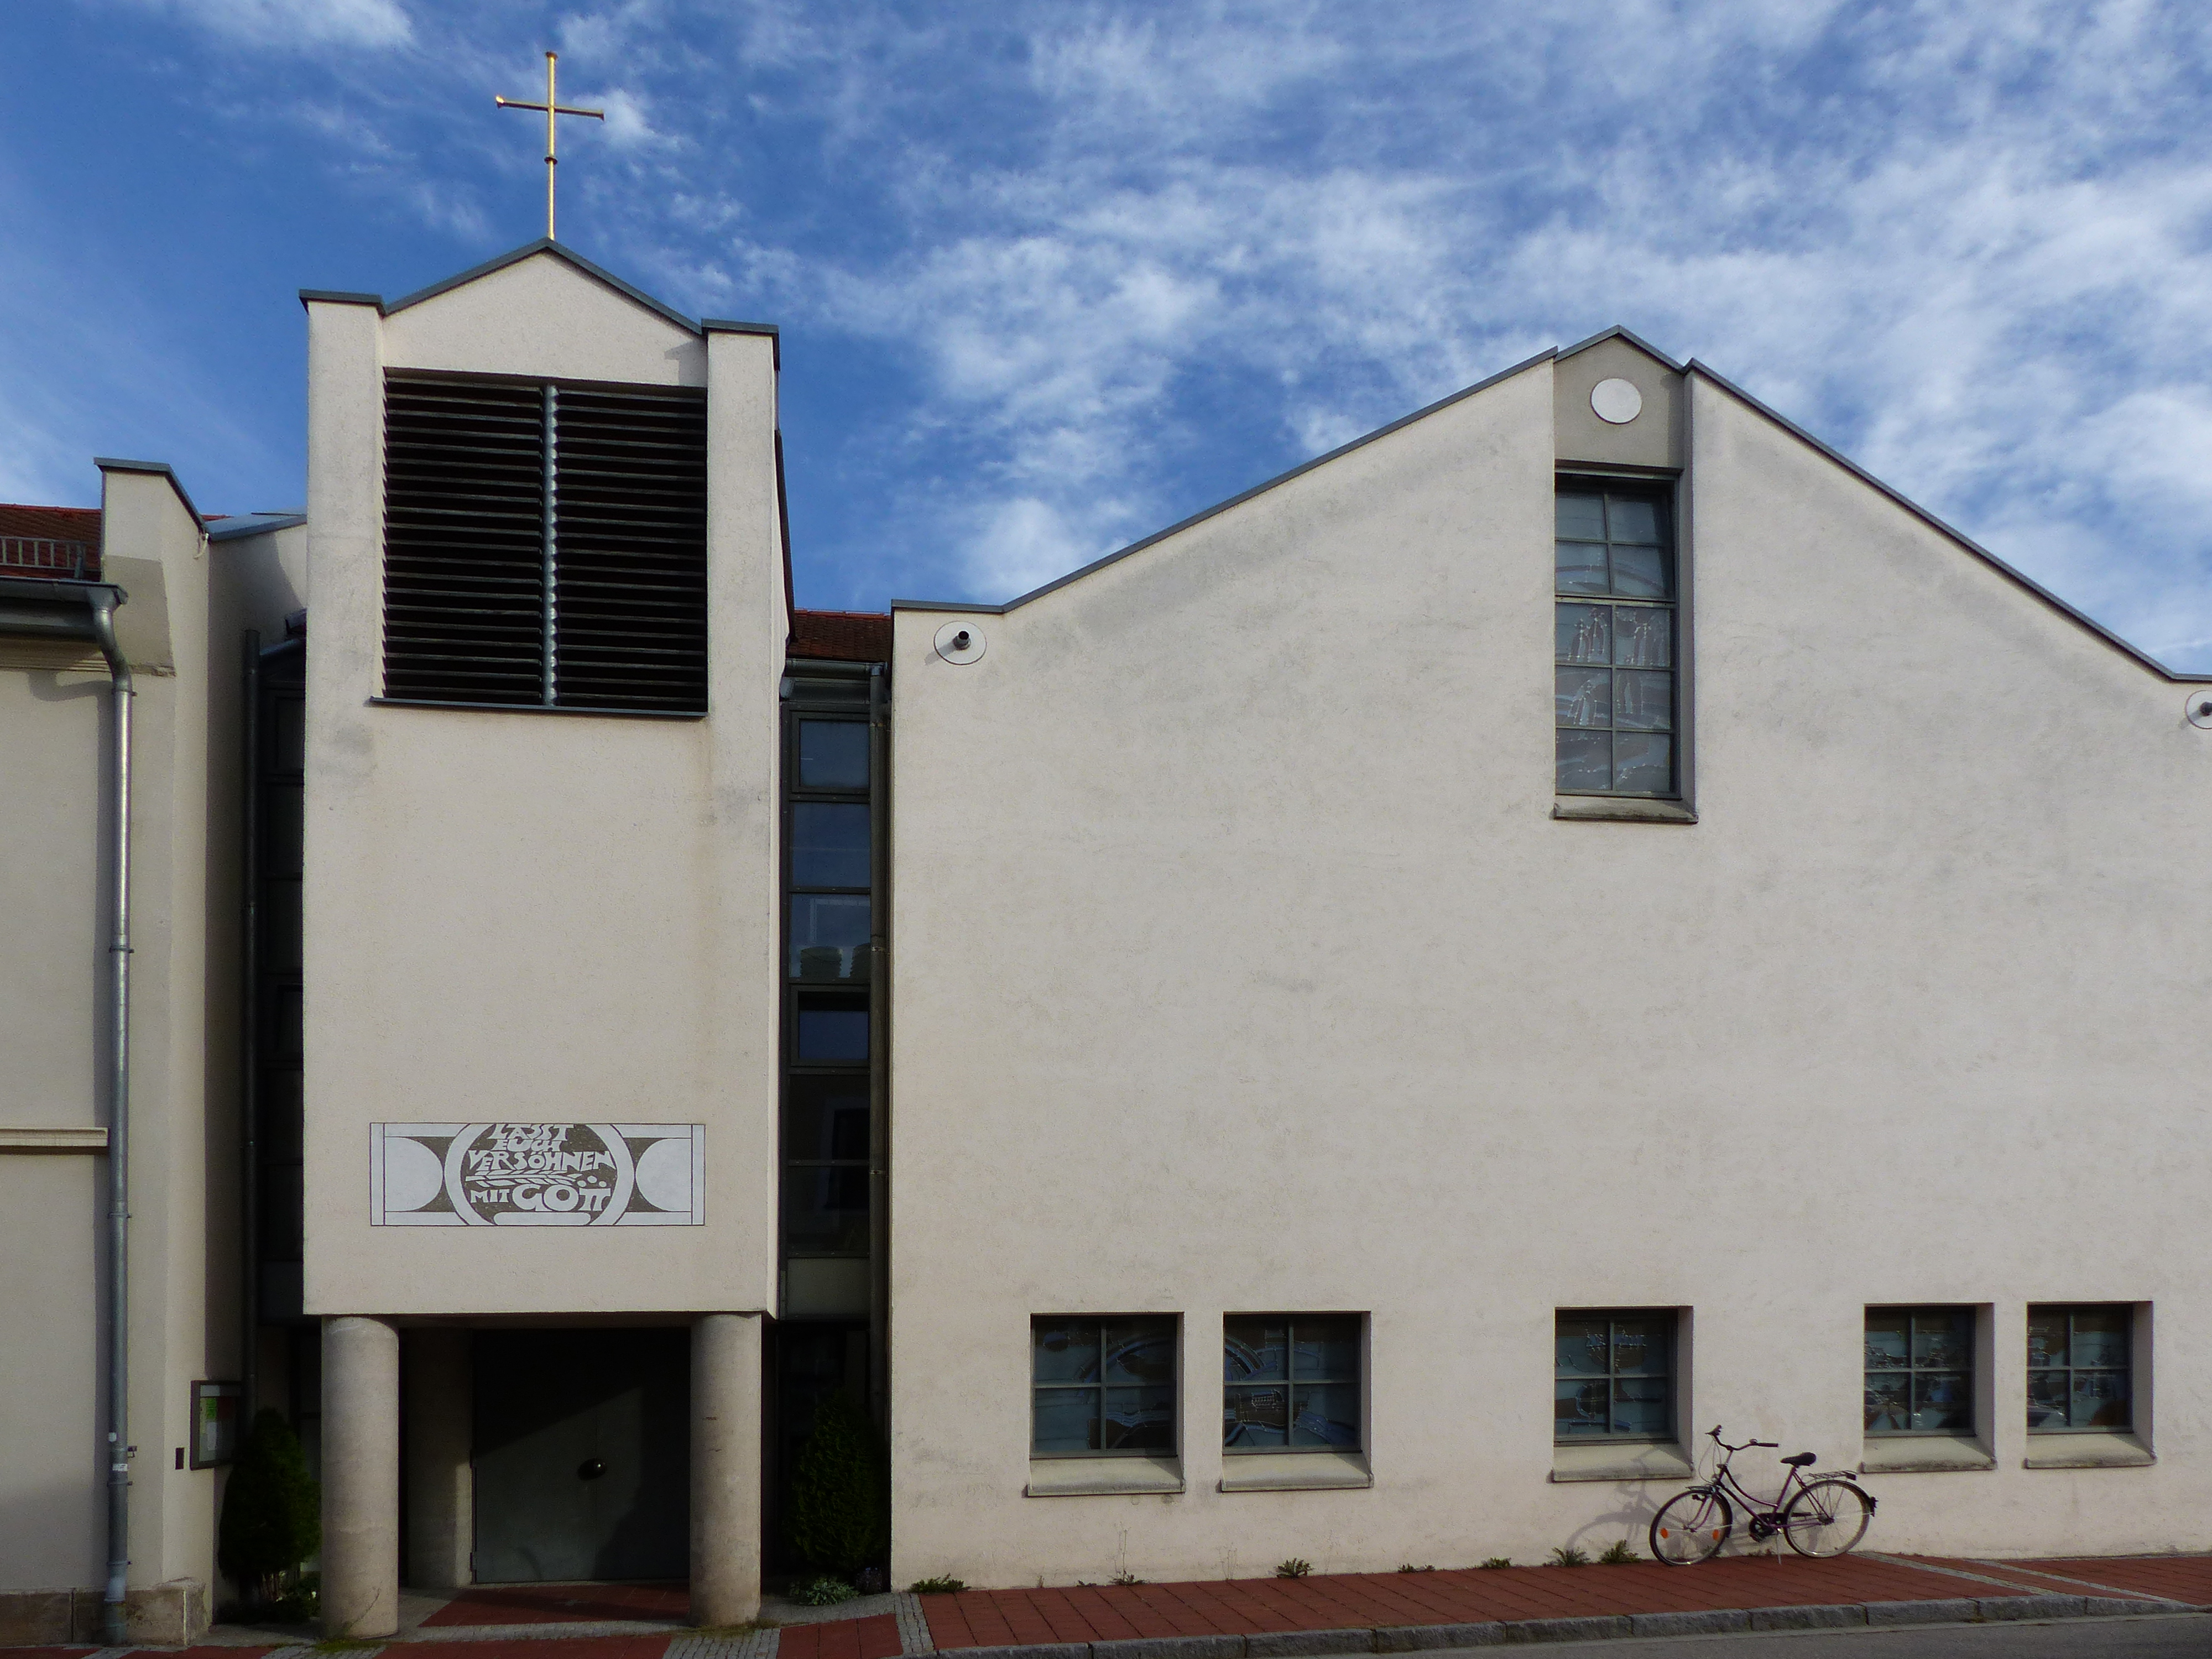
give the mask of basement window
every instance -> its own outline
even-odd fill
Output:
[[[696,715],[707,711],[706,401],[699,392],[391,374],[386,379],[384,693],[386,701],[478,707]]]

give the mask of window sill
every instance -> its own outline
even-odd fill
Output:
[[[1218,1488],[1223,1492],[1368,1488],[1373,1485],[1370,1469],[1364,1454],[1333,1452],[1225,1454]]]
[[[1978,1438],[1954,1436],[1872,1437],[1866,1440],[1858,1472],[1867,1474],[1989,1470],[1996,1468],[1996,1459]]]
[[[1675,1443],[1656,1443],[1555,1445],[1550,1479],[1553,1483],[1688,1480],[1695,1474],[1695,1464]]]
[[[1179,1459],[1164,1456],[1031,1459],[1024,1495],[1034,1498],[1085,1495],[1127,1495],[1179,1493],[1186,1490]]]
[[[1628,797],[1556,796],[1552,816],[1556,820],[1658,823],[1694,824],[1698,821],[1697,813],[1684,802]]]
[[[2023,1459],[2023,1467],[2030,1469],[2141,1467],[2155,1463],[2155,1456],[2148,1445],[2132,1433],[2113,1432],[2030,1436],[2031,1452]]]

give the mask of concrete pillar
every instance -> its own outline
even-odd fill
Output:
[[[406,1583],[419,1589],[453,1589],[472,1583],[471,1333],[458,1326],[412,1328],[404,1336],[407,1538]]]
[[[369,1316],[333,1316],[325,1320],[323,1346],[321,1622],[326,1638],[376,1638],[396,1633],[398,1606],[399,1341],[398,1330],[386,1321]]]
[[[759,1315],[711,1314],[696,1317],[691,1330],[690,1615],[694,1626],[717,1626],[745,1624],[757,1617],[760,1607],[761,1570],[763,1320]]]

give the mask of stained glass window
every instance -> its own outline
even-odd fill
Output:
[[[1172,1453],[1176,1449],[1176,1321],[1171,1316],[1117,1317],[1039,1316],[1032,1320],[1033,1373],[1032,1455],[1041,1457]]]
[[[2076,1431],[2124,1431],[2132,1428],[2132,1307],[2121,1304],[2033,1305],[2028,1310],[2027,1420],[2029,1431],[2043,1433]]]
[[[1360,1445],[1360,1322],[1358,1316],[1231,1316],[1224,1320],[1224,1451],[1227,1452],[1357,1450]]]
[[[1974,1316],[1972,1308],[1870,1308],[1865,1313],[1864,1431],[1871,1437],[1921,1434],[1971,1434],[1974,1430]]]
[[[1570,1443],[1605,1437],[1618,1440],[1670,1441],[1676,1438],[1672,1389],[1675,1320],[1673,1310],[1561,1310],[1555,1324],[1554,1434],[1556,1442]]]
[[[1662,492],[1563,479],[1555,499],[1555,678],[1556,787],[1559,793],[1668,797],[1678,793],[1675,575],[1669,498]]]

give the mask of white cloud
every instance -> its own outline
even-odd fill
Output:
[[[138,0],[138,3],[173,13],[185,21],[252,46],[303,49],[337,46],[392,47],[407,45],[414,36],[410,17],[397,0]]]

